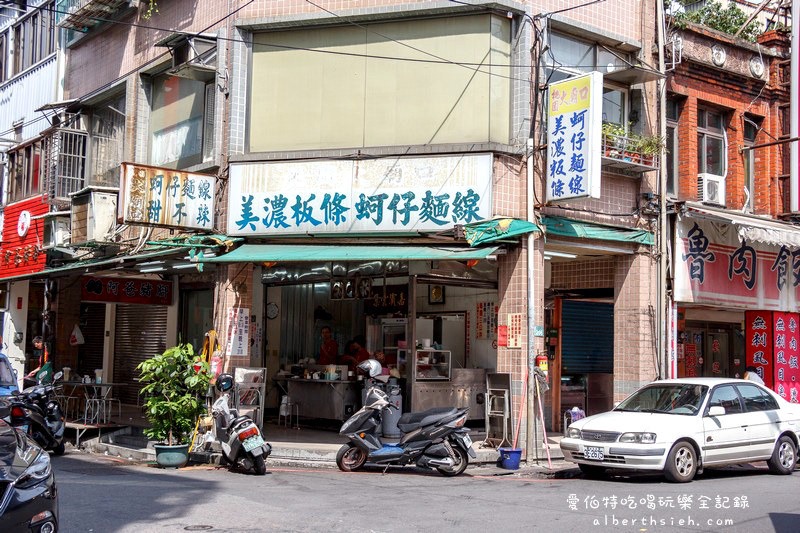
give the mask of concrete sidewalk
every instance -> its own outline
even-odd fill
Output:
[[[336,431],[303,427],[298,429],[268,422],[264,426],[264,437],[274,448],[267,462],[269,466],[328,468],[336,468],[335,460],[336,454],[345,441]],[[531,462],[522,461],[519,470],[502,469],[498,464],[499,452],[497,448],[482,446],[485,435],[482,430],[472,430],[471,435],[477,459],[470,459],[469,472],[474,475],[498,475],[516,473],[544,473],[575,467],[570,463],[564,462],[558,443],[560,436],[549,438],[550,462],[548,462],[546,450],[542,447],[534,451]],[[117,432],[86,440],[83,444],[86,451],[119,457],[136,462],[147,463],[156,461],[153,446],[140,436],[126,435],[126,428]],[[200,452],[192,454],[192,461],[203,463],[219,461],[218,454]]]

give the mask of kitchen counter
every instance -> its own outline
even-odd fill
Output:
[[[299,416],[309,418],[319,418],[343,421],[350,417],[360,406],[359,393],[363,382],[347,380],[333,380],[294,378],[286,378],[286,384],[288,395],[298,407]]]

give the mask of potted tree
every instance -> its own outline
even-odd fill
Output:
[[[140,381],[145,384],[142,390],[145,400],[145,415],[151,426],[143,432],[149,438],[158,442],[155,446],[157,463],[164,467],[180,467],[188,463],[188,451],[196,420],[206,411],[205,394],[208,388],[210,379],[209,365],[195,354],[191,344],[180,344],[166,350],[162,353],[140,363],[137,368],[141,372]]]

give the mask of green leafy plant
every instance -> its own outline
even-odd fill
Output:
[[[677,27],[686,27],[687,22],[697,23],[730,35],[735,35],[748,19],[748,15],[733,2],[725,6],[712,0],[703,4],[699,9],[679,12],[673,15],[673,21]],[[754,43],[757,37],[763,32],[761,25],[758,21],[751,21],[738,36],[743,39]],[[696,2],[689,0],[677,0],[677,3],[685,6]]]
[[[157,0],[148,0],[148,5],[144,15],[144,19],[151,19],[152,15],[158,12]]]
[[[196,419],[206,412],[204,396],[208,388],[210,379],[209,365],[196,355],[191,344],[180,344],[138,364],[137,368],[141,373],[140,382],[145,383],[141,393],[145,396],[145,414],[152,427],[143,431],[147,437],[160,443],[171,445],[188,443],[194,430]]]
[[[640,135],[636,140],[638,151],[644,154],[651,155],[656,155],[661,153],[666,146],[666,141],[664,137],[655,135]]]

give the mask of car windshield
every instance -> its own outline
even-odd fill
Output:
[[[688,384],[660,384],[644,387],[623,401],[616,407],[614,411],[627,411],[661,413],[685,415],[693,415],[698,413],[708,391],[708,386]]]

